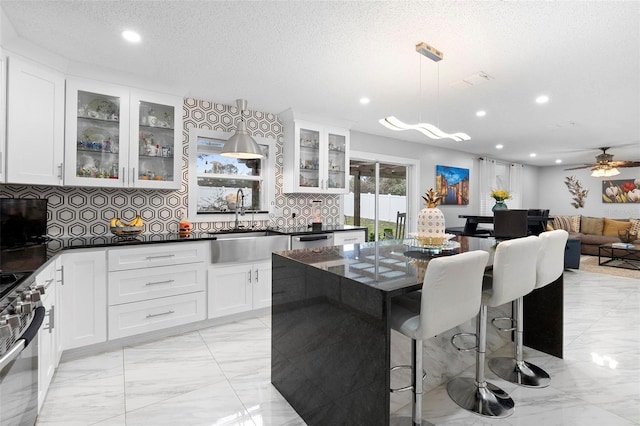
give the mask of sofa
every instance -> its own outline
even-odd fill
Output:
[[[629,231],[631,234],[640,235],[640,219],[618,219],[602,218],[576,215],[574,216],[554,216],[554,220],[547,224],[548,229],[566,229],[569,233],[569,239],[579,239],[581,243],[581,254],[598,256],[598,246],[609,243],[620,242],[618,235],[618,231]],[[640,245],[640,239],[631,242],[636,245]]]

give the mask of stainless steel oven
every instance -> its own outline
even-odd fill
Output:
[[[0,342],[1,346],[0,355],[0,426],[16,426],[35,425],[37,417],[38,399],[38,343],[37,336],[45,315],[45,308],[38,305],[39,300],[32,302],[21,301],[14,306],[18,308],[11,314],[5,314],[0,321]]]

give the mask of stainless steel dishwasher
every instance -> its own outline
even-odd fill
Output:
[[[300,235],[295,235],[291,236],[291,249],[302,249],[319,247],[332,246],[334,245],[334,238],[333,233],[329,232],[322,232],[320,233],[316,233]]]

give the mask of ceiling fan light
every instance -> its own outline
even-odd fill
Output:
[[[604,170],[599,168],[594,170],[593,169],[591,176],[594,177],[604,177]]]
[[[620,174],[619,170],[616,168],[615,167],[608,169],[604,170],[604,177],[608,177],[615,176]]]

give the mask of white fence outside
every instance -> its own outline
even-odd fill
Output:
[[[379,220],[396,223],[397,212],[406,212],[407,208],[407,201],[406,196],[402,196],[386,194],[379,194]],[[374,219],[375,209],[375,194],[368,193],[360,195],[361,213],[361,218]],[[354,193],[350,192],[344,196],[344,204],[343,211],[345,216],[354,216]]]

